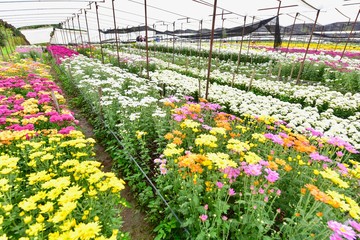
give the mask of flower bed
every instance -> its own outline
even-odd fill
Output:
[[[79,89],[82,97],[113,131],[117,133],[124,148],[119,149],[114,141],[108,140],[108,148],[117,158],[117,163],[123,169],[132,186],[138,189],[137,200],[146,202],[149,209],[149,218],[158,224],[157,230],[159,239],[275,239],[339,238],[355,239],[359,232],[359,197],[356,192],[360,168],[359,163],[350,159],[355,150],[350,144],[336,137],[323,137],[320,132],[309,128],[308,135],[302,135],[295,132],[283,122],[270,117],[243,115],[241,118],[222,112],[219,105],[203,101],[198,103],[192,102],[189,96],[185,102],[176,97],[161,99],[156,86],[169,82],[170,87],[164,92],[171,94],[182,88],[186,91],[197,89],[197,82],[180,75],[178,81],[171,80],[165,81],[165,75],[159,81],[142,79],[125,71],[79,56],[65,61],[62,65],[64,70],[70,70],[68,77]],[[165,206],[159,197],[145,186],[128,155],[132,155],[145,169],[146,174],[155,182],[159,191],[168,202],[170,206]],[[168,79],[177,78],[178,74],[168,75]],[[182,81],[187,83],[170,85],[170,81],[178,83]],[[158,165],[158,173],[154,172],[154,164]],[[178,217],[179,221],[174,217],[173,212]],[[147,87],[141,88],[141,84]]]
[[[349,93],[343,94],[337,91],[333,91],[327,86],[297,85],[292,82],[287,82],[268,80],[262,77],[261,79],[253,79],[251,82],[251,86],[250,90],[258,95],[269,96],[293,103],[300,103],[304,106],[310,106],[318,108],[320,112],[330,109],[334,110],[334,115],[343,118],[347,118],[354,115],[360,111],[360,94],[358,93],[353,94]],[[223,71],[215,66],[214,65],[211,74],[211,80],[220,84],[227,85],[235,84],[233,85],[241,90],[245,90],[249,89],[251,77],[247,77],[243,74],[234,74],[230,71]],[[182,66],[164,61],[157,58],[162,53],[158,53],[156,57],[151,57],[150,62],[156,65],[157,69],[166,69],[175,71],[203,79],[206,74],[205,68],[200,69],[188,66]],[[139,61],[143,66],[145,60],[138,55],[134,54],[120,53],[120,57],[130,65],[136,65]],[[104,51],[111,56],[116,56],[116,52],[108,50]],[[220,66],[227,64],[221,61]],[[196,62],[200,59],[196,58]],[[256,66],[257,70],[260,66]],[[233,65],[231,69],[235,68]]]
[[[320,114],[317,109],[313,107],[302,108],[301,104],[295,104],[284,102],[270,96],[258,96],[253,93],[244,91],[224,85],[219,85],[215,83],[209,85],[209,99],[226,107],[233,112],[237,114],[270,115],[274,117],[288,122],[290,126],[296,128],[299,132],[303,132],[308,128],[314,128],[321,131],[328,136],[339,136],[355,145],[356,149],[360,149],[359,142],[360,132],[358,119],[360,115],[358,113],[353,118],[345,119],[339,118],[333,115],[333,111],[330,109]],[[167,91],[178,96],[187,95],[194,95],[198,91],[199,85],[199,79],[186,76],[170,70],[157,71],[151,74],[153,80],[166,84]],[[201,81],[201,92],[205,93],[205,82]]]
[[[166,196],[171,196],[171,204],[184,221],[182,226],[188,229],[198,239],[307,239],[312,237],[320,239],[340,237],[355,239],[359,234],[360,209],[358,203],[359,198],[353,190],[358,180],[359,163],[346,160],[347,151],[339,151],[350,146],[337,138],[327,138],[317,137],[317,132],[312,130],[313,137],[296,134],[282,122],[268,117],[256,117],[248,116],[240,118],[219,111],[220,105],[203,102],[183,102],[172,98],[163,103],[173,112],[172,130],[163,137],[169,141],[159,158],[153,161],[159,165],[159,175],[156,182]],[[344,232],[338,231],[341,227],[345,228]],[[342,160],[349,164],[341,164]]]
[[[124,187],[124,182],[116,177],[114,173],[106,173],[101,171],[101,163],[94,160],[94,139],[87,139],[80,131],[76,130],[77,121],[66,107],[64,98],[61,90],[51,79],[46,66],[38,63],[27,60],[16,64],[8,63],[0,63],[1,72],[0,79],[0,180],[1,202],[0,233],[1,239],[77,239],[125,239],[127,235],[118,231],[122,221],[119,215],[122,205],[126,204],[119,193]],[[32,73],[35,68],[42,76]]]

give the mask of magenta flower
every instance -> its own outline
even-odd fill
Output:
[[[330,237],[329,239],[332,240],[343,240],[343,238],[339,235],[337,233],[333,233]]]
[[[244,166],[243,169],[246,175],[247,174],[249,176],[257,176],[261,175],[262,166],[259,164],[249,164],[248,166]]]
[[[52,55],[56,60],[57,65],[58,64],[61,64],[61,59],[73,56],[74,55],[78,55],[79,53],[75,51],[62,46],[58,46],[54,45],[52,46],[48,46],[47,49]]]
[[[28,92],[26,96],[26,97],[30,98],[34,98],[38,95],[37,94],[36,92]]]
[[[68,134],[72,131],[76,129],[72,126],[67,126],[69,127],[62,128],[62,129],[58,131],[58,133],[63,134]]]
[[[279,178],[279,174],[277,172],[267,168],[264,170],[266,171],[268,175],[265,177],[268,181],[272,183],[276,182]]]
[[[185,100],[189,101],[193,101],[195,99],[191,96],[184,96]]]
[[[337,163],[337,167],[338,167],[341,173],[346,174],[348,173],[348,169],[345,165],[341,163]]]
[[[0,117],[0,125],[2,125],[6,124],[6,117]]]
[[[182,121],[182,120],[186,119],[186,116],[177,114],[173,114],[173,119],[178,122]]]
[[[224,215],[222,216],[222,220],[226,221],[227,219],[228,221],[228,217]]]
[[[233,188],[230,188],[228,192],[229,196],[234,196],[236,192],[235,191]]]
[[[226,178],[230,179],[229,183],[230,182],[231,183],[236,180],[236,179],[240,174],[240,169],[238,168],[234,168],[228,167],[226,168],[220,171],[222,171],[225,175],[226,173]]]
[[[281,136],[279,135],[275,135],[270,133],[266,133],[265,135],[264,133],[264,137],[268,139],[273,140],[271,141],[277,144],[282,145],[284,144],[284,142]]]
[[[224,185],[222,182],[216,182],[216,186],[220,189],[222,189]]]
[[[34,124],[29,124],[22,126],[18,124],[14,124],[12,125],[11,125],[7,127],[6,128],[6,129],[11,130],[17,131],[30,130],[30,131],[35,129],[34,126]]]
[[[336,152],[337,157],[342,157],[344,155],[343,152],[339,151]]]
[[[344,239],[352,240],[356,238],[356,234],[354,230],[350,227],[348,226],[335,221],[328,221],[328,227],[336,234],[340,236],[346,238]],[[334,239],[336,239],[335,237]]]
[[[315,160],[316,161],[331,162],[333,161],[331,160],[326,156],[322,155],[321,156],[318,152],[314,152],[309,155],[311,159]]]
[[[203,124],[202,127],[206,130],[211,130],[212,128],[213,127]]]
[[[322,137],[323,135],[323,133],[319,131],[314,130],[316,129],[310,128],[306,128],[306,130],[310,131],[312,135],[318,137]]]
[[[162,163],[160,165],[160,172],[162,175],[166,175],[167,173],[167,171],[166,164]]]
[[[204,204],[204,209],[207,210],[208,210],[208,204],[206,204],[205,206]]]
[[[358,232],[360,233],[360,223],[357,222],[353,220],[349,220],[348,222],[351,227],[352,225],[353,229],[354,229]]]
[[[205,222],[208,218],[209,217],[205,214],[200,215],[199,217],[202,222]]]
[[[154,158],[154,163],[161,163],[161,159],[160,158],[156,158],[155,160]]]

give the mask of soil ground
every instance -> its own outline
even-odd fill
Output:
[[[140,210],[136,209],[137,205],[136,201],[133,196],[128,186],[127,185],[125,189],[121,191],[121,195],[125,200],[131,204],[131,208],[127,208],[123,209],[121,214],[123,222],[122,231],[130,234],[131,239],[136,240],[149,240],[154,239],[154,234],[152,233],[153,227],[148,223],[145,220],[146,215],[142,212]],[[103,171],[110,171],[112,164],[112,160],[108,153],[106,152],[104,147],[98,143],[96,143],[95,146],[96,159],[101,162],[104,166]],[[79,125],[86,137],[90,138],[94,138],[93,128],[88,122],[79,109],[76,109],[72,109],[75,115],[75,119],[79,120]]]
[[[131,192],[128,186],[126,185],[125,189],[121,191],[121,196],[130,204],[131,208],[127,208],[123,209],[121,215],[123,222],[122,226],[121,231],[128,232],[132,240],[151,240],[155,237],[152,231],[154,227],[152,225],[145,221],[146,215],[138,209],[138,205]],[[73,111],[75,119],[79,120],[79,125],[82,131],[87,138],[92,138],[96,139],[94,135],[93,128],[84,115],[82,114],[81,109],[75,108],[69,105],[71,98],[72,97],[63,92],[63,94],[68,104],[69,110]],[[94,150],[96,154],[96,159],[101,162],[104,166],[103,171],[110,171],[112,166],[112,159],[103,146],[97,141],[95,145]],[[55,78],[55,82],[61,87],[61,83]],[[53,71],[51,75],[56,76]],[[122,178],[121,176],[118,177]]]

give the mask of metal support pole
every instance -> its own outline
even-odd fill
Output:
[[[173,53],[172,62],[174,65],[175,57],[175,20],[173,23]]]
[[[316,18],[312,29],[309,41],[307,45],[306,51],[304,55],[303,59],[300,66],[299,72],[297,77],[296,84],[299,84],[300,80],[300,77],[303,70],[306,58],[309,48],[313,35],[320,12],[320,10],[317,10]]]
[[[207,78],[206,85],[205,98],[207,101],[208,97],[208,94],[210,78],[211,66],[212,56],[213,44],[214,36],[214,32],[216,16],[217,0],[214,0],[213,14],[212,23],[212,27],[210,43],[209,58],[208,67]]]
[[[95,2],[96,10],[97,21],[98,29],[99,40],[100,44],[101,54],[102,63],[104,63],[104,57],[102,43],[101,37],[100,26],[99,19],[98,10],[98,6],[97,2]]]
[[[202,44],[201,46],[202,40],[202,28],[203,20],[200,20],[199,25],[200,32],[199,45],[199,63],[200,63],[202,55]]]
[[[57,35],[55,31],[54,32],[54,36],[53,36],[55,40],[55,43],[58,44],[58,40],[56,35]]]
[[[335,37],[338,37],[338,35],[340,39],[341,37],[342,32],[345,28],[345,26],[344,24],[340,30],[339,34],[335,34]],[[338,43],[339,45],[339,40],[337,40],[335,46],[334,51],[338,50],[337,49]],[[347,26],[349,26],[350,22],[350,19],[346,25]]]
[[[318,50],[320,43],[321,39],[322,40],[324,29],[325,27],[324,26],[322,27],[321,36],[319,38],[316,49],[316,52]]]
[[[65,37],[66,35],[66,40],[67,44],[66,44],[67,46],[70,42],[70,38],[69,38],[67,29],[66,22],[64,22],[64,28],[65,26],[64,33]]]
[[[156,57],[156,39],[155,37],[154,46],[154,50],[153,48],[154,53],[154,57]],[[153,29],[156,30],[156,26],[157,25],[153,24]],[[156,33],[156,32],[155,31],[155,33]]]
[[[358,16],[359,18],[360,11],[360,10],[359,10],[356,17],[351,30],[349,34],[345,45],[340,59],[340,61],[343,57],[349,41],[353,31],[357,22]]]
[[[181,37],[180,38],[180,48],[182,51],[183,37],[183,23],[181,23],[181,29],[180,33]]]
[[[79,18],[79,14],[77,14],[78,25],[79,29],[80,36],[82,45],[82,47],[84,47],[84,43],[83,40],[81,27]]]
[[[77,45],[76,33],[74,23],[74,17],[72,17],[72,24],[74,36],[74,40],[76,45]]]
[[[116,44],[117,54],[118,64],[120,64],[119,48],[118,37],[118,35],[116,31],[117,31],[116,21],[115,12],[114,1],[116,0],[112,0],[112,4],[113,18],[115,32],[115,36]]]
[[[291,32],[289,38],[289,40],[287,46],[287,50],[285,54],[285,56],[287,55],[288,51],[292,36],[294,31],[295,23],[299,14],[300,13],[296,13],[292,27]]]
[[[70,23],[69,19],[67,20],[68,24],[68,29],[70,37],[70,41],[73,42],[70,28]]]
[[[221,48],[221,44],[223,40],[224,26],[224,19],[225,21],[224,16],[224,10],[223,8],[221,17],[222,19],[222,28],[221,26],[222,31],[220,40],[219,44],[218,55],[218,60],[219,60]]]
[[[249,54],[249,50],[252,36],[252,33],[250,33],[248,41],[247,56]],[[255,15],[254,17],[253,15],[252,22],[252,26],[254,23]]]
[[[236,73],[238,73],[238,67],[239,69],[241,55],[243,42],[244,35],[246,22],[246,16],[244,16],[244,22],[242,32],[242,34],[240,46],[238,57],[237,65],[236,69]]]
[[[279,21],[279,17],[281,5],[281,0],[277,0],[279,1],[279,4],[277,12],[276,22],[276,26],[278,25]],[[276,41],[274,41],[274,49],[277,49],[278,47],[279,46],[275,46],[276,42]],[[276,29],[277,29],[275,26],[275,33],[274,31],[275,40],[276,40]]]
[[[87,17],[87,13],[85,9],[84,11],[85,15],[86,26],[88,38],[88,43],[90,51],[90,57],[94,56],[93,55],[92,52],[92,48],[91,43],[89,30]]]
[[[144,0],[145,19],[145,36],[146,52],[146,60],[147,74],[147,78],[150,79],[149,72],[149,60],[148,43],[148,30],[147,13],[147,0]]]
[[[167,46],[166,47],[168,52],[169,46],[168,48],[169,42],[169,38],[167,35]],[[169,24],[166,25],[167,31],[168,33],[168,28]]]
[[[63,25],[60,30],[62,39],[63,40],[63,44],[65,44],[66,41],[64,35]]]

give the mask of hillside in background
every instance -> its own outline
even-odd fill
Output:
[[[23,34],[16,28],[10,24],[7,23],[7,22],[0,19],[0,52],[1,56],[7,55],[13,51],[16,47],[18,45],[27,45],[31,44],[29,42]]]

